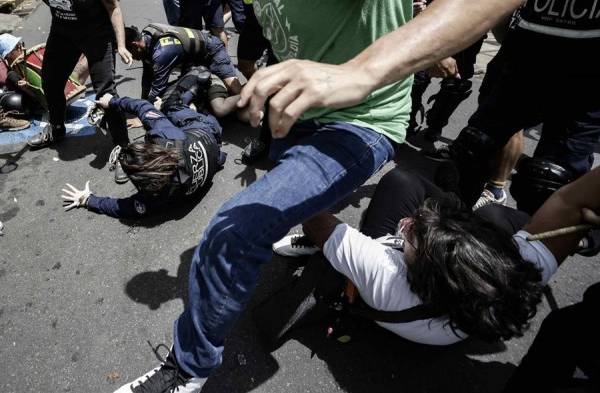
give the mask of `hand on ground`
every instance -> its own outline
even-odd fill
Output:
[[[83,190],[79,190],[70,184],[68,183],[65,185],[71,189],[62,189],[63,193],[65,193],[62,196],[65,212],[74,208],[83,207],[87,206],[88,199],[92,193],[89,187],[89,181],[87,181]]]

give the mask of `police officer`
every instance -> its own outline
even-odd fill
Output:
[[[89,180],[84,189],[79,190],[68,183],[63,195],[66,210],[76,207],[85,207],[89,210],[114,217],[141,217],[153,212],[161,211],[166,205],[191,198],[200,194],[209,186],[215,173],[224,164],[226,156],[220,149],[222,129],[216,119],[211,114],[195,112],[188,107],[189,103],[205,92],[210,80],[210,74],[205,68],[192,69],[170,91],[164,102],[162,112],[147,101],[127,97],[121,98],[105,95],[97,103],[104,108],[117,108],[136,115],[140,118],[147,131],[144,142],[131,143],[122,149],[115,149],[111,155],[111,160],[120,162],[125,172],[139,192],[131,197],[120,199],[96,196],[89,190]]]
[[[212,73],[216,75],[224,81],[230,93],[237,94],[241,91],[241,85],[236,75],[236,71],[224,45],[220,40],[208,33],[192,29],[156,23],[151,23],[140,32],[135,26],[126,27],[126,45],[135,60],[142,60],[144,65],[142,80],[142,97],[153,103],[159,97],[163,94],[168,85],[170,76],[174,68],[178,66],[186,69],[193,65],[202,65],[208,67]]]
[[[118,0],[43,0],[50,8],[52,19],[50,31],[46,45],[42,69],[43,89],[48,102],[49,125],[38,135],[27,142],[33,148],[45,147],[65,137],[65,116],[66,102],[64,91],[66,82],[80,58],[81,54],[85,55],[88,61],[91,80],[98,99],[105,94],[116,95],[115,74],[115,52],[118,52],[123,62],[129,65],[132,61],[131,53],[126,49],[123,19]],[[124,115],[116,108],[110,108],[106,113],[105,118],[114,143],[121,146],[127,145],[128,141],[127,129]],[[115,180],[122,180],[123,172],[115,171]]]
[[[531,212],[554,190],[589,171],[592,165],[594,148],[600,140],[600,102],[596,93],[600,90],[600,58],[596,55],[600,44],[600,15],[589,2],[578,0],[528,1],[520,11],[520,17],[514,30],[509,31],[498,54],[502,60],[493,85],[468,123],[448,149],[449,156],[458,162],[461,172],[461,188],[463,199],[472,204],[479,198],[489,174],[487,163],[517,131],[543,123],[541,138],[534,155],[535,159],[523,161],[517,168],[516,182],[511,189],[519,207]]]

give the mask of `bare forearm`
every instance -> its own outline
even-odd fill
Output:
[[[536,213],[524,229],[530,233],[535,234],[582,223],[582,209],[587,208],[596,212],[600,212],[600,167],[592,171],[554,193]],[[543,241],[560,263],[574,250],[585,233],[580,232],[574,234],[566,235],[544,240]]]
[[[125,47],[125,39],[124,22],[122,13],[120,5],[118,0],[102,0],[105,7],[110,17],[111,23],[113,27],[115,34],[118,47],[123,48]]]
[[[211,101],[211,105],[214,113],[217,117],[223,117],[228,115],[233,112],[237,109],[237,103],[240,97],[239,95],[234,95],[236,96],[232,96],[224,98],[218,98]]]
[[[320,213],[303,223],[303,230],[306,236],[321,249],[327,241],[335,229],[337,225],[341,224],[342,222],[332,215],[328,213]]]
[[[347,64],[351,66],[363,69],[374,78],[373,83],[377,88],[401,80],[418,71],[427,68],[437,61],[452,55],[469,46],[522,4],[524,0],[436,0],[416,18],[393,32],[380,38]]]

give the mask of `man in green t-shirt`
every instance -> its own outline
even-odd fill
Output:
[[[173,348],[164,364],[121,388],[116,392],[199,392],[210,374],[221,364],[224,340],[247,303],[258,280],[261,266],[272,257],[271,244],[282,237],[294,226],[325,210],[348,195],[393,158],[395,144],[403,142],[410,106],[410,74],[467,46],[519,4],[521,0],[481,0],[479,6],[466,17],[464,11],[471,0],[438,0],[418,18],[401,28],[412,16],[412,0],[309,0],[301,2],[290,0],[254,0],[254,8],[277,57],[282,63],[257,72],[245,87],[238,105],[247,109],[252,124],[256,126],[262,121],[265,102],[271,96],[269,122],[274,139],[270,156],[278,162],[273,169],[223,205],[205,230],[203,237],[194,254],[190,271],[188,307],[175,323]]]

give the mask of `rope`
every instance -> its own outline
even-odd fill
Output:
[[[597,226],[586,224],[579,225],[571,226],[536,234],[527,237],[527,241],[533,241],[553,238],[561,236],[589,230],[597,227]]]

